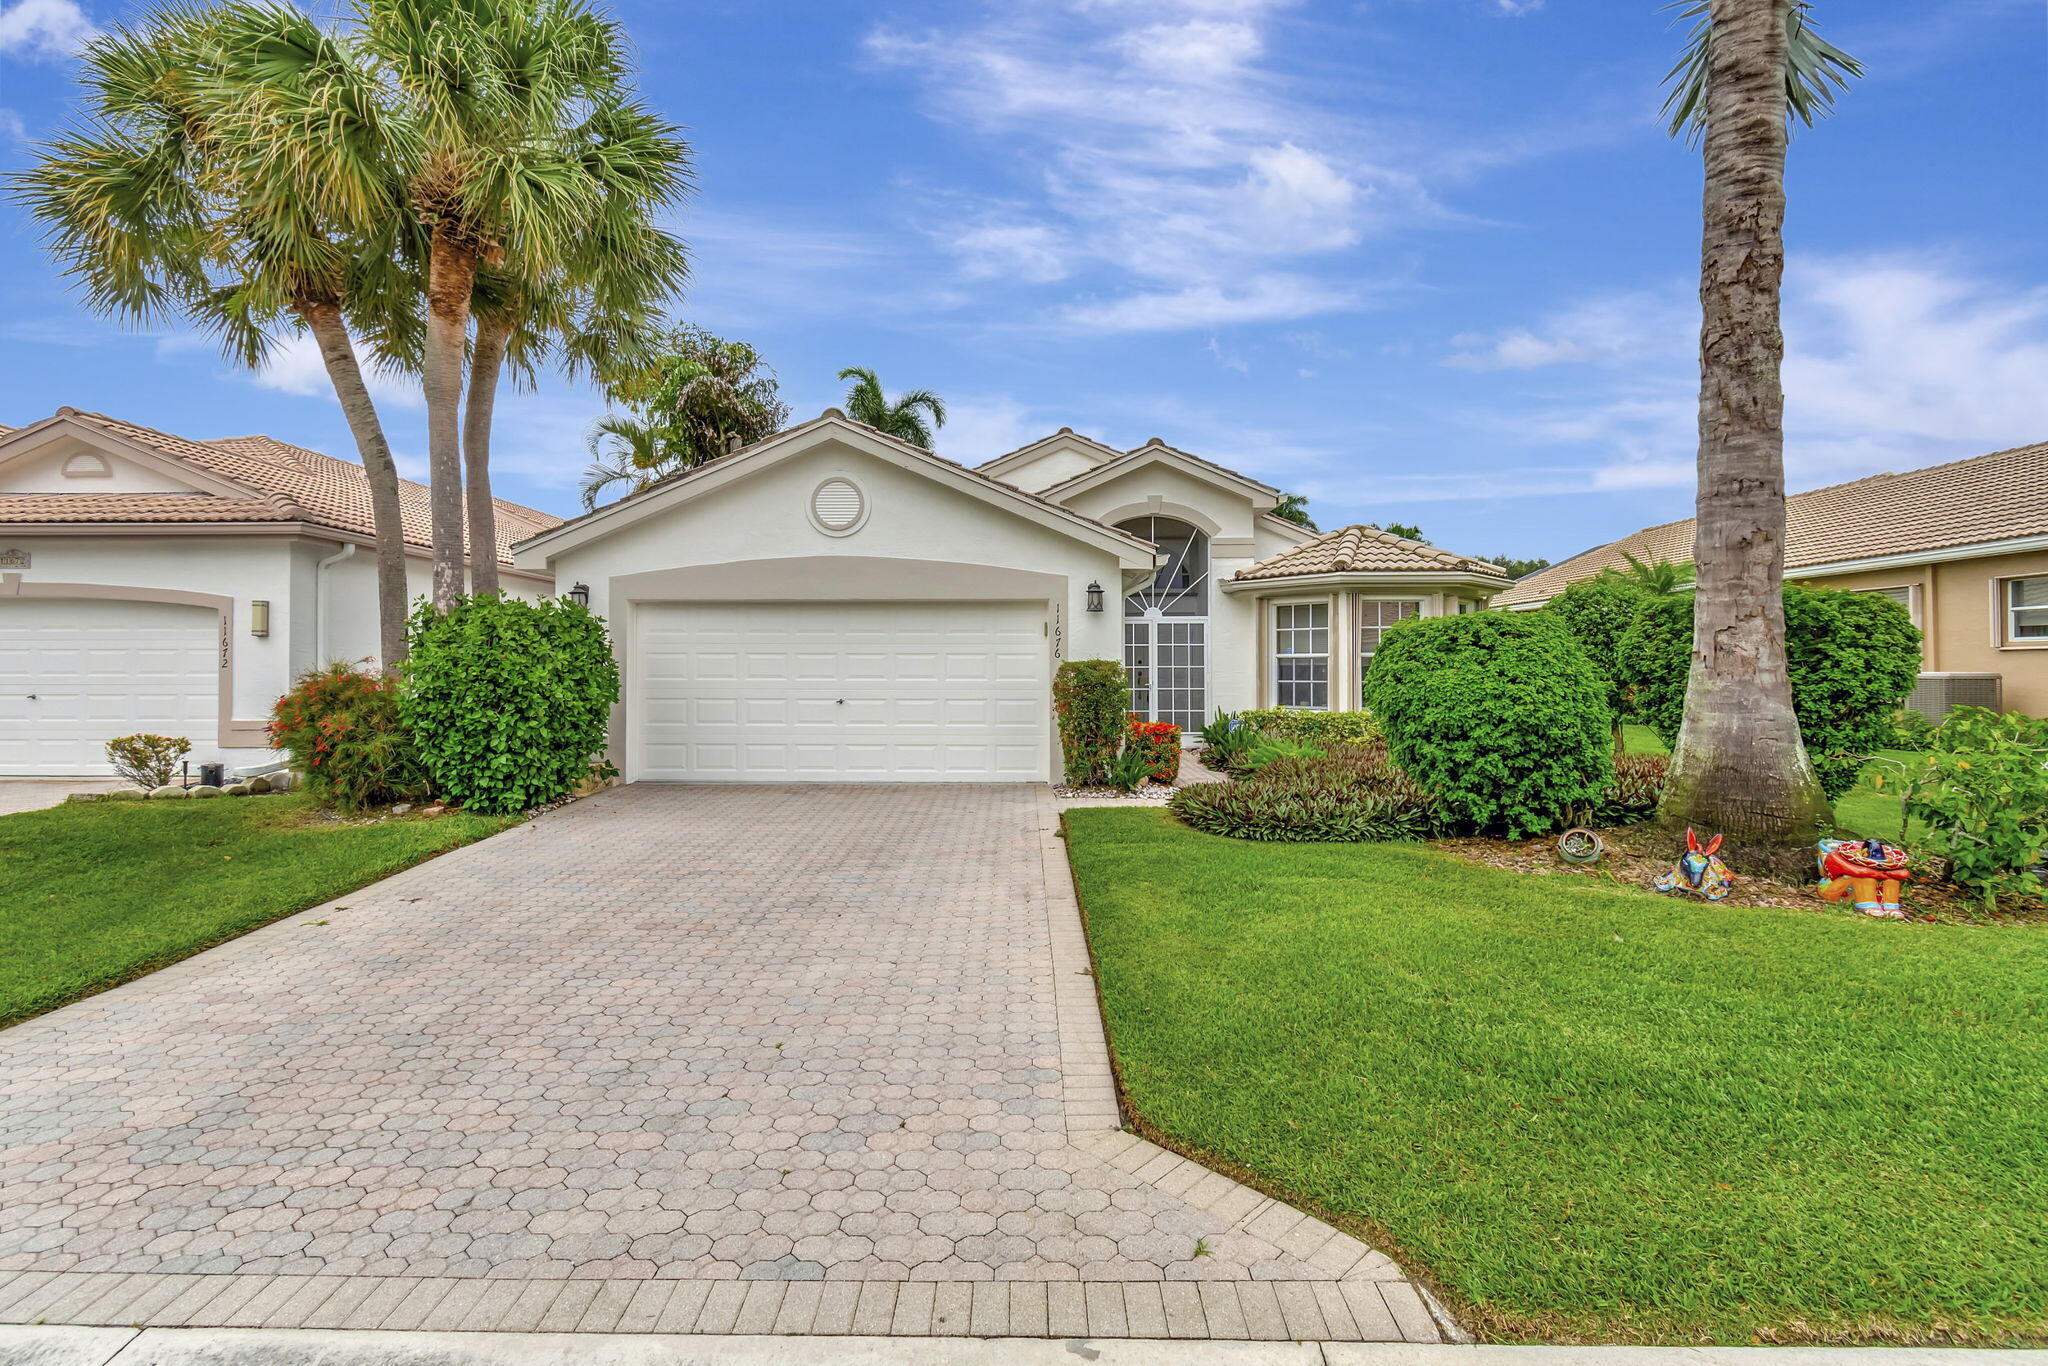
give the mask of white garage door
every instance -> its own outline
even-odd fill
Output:
[[[0,597],[0,776],[110,776],[103,752],[106,740],[143,731],[191,739],[195,759],[216,749],[219,616],[206,609],[179,605],[87,599],[49,599]]]
[[[639,607],[639,778],[663,781],[993,782],[1045,780],[1050,722],[1044,606],[1018,603],[739,603],[731,604],[646,604]]]

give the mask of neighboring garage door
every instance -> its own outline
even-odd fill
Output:
[[[111,775],[103,750],[108,739],[143,732],[185,737],[192,742],[195,761],[217,749],[219,615],[192,606],[110,600],[0,597],[0,776],[58,776]]]
[[[836,782],[1043,782],[1048,770],[1049,702],[1044,607],[1020,603],[736,603],[732,604],[644,604],[639,607],[639,689],[636,699],[641,751],[637,777],[659,781]]]

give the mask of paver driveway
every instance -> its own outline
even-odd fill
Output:
[[[303,1300],[298,1320],[384,1327],[579,1327],[600,1302],[626,1327],[688,1303],[698,1330],[757,1331],[843,1304],[849,1330],[926,1332],[951,1302],[965,1323],[985,1300],[1007,1329],[1059,1332],[1059,1305],[1116,1302],[1106,1326],[1226,1336],[1436,1336],[1419,1299],[1388,1260],[1275,1202],[1118,1132],[1093,992],[1046,789],[1030,787],[631,787],[603,794],[0,1036],[0,1274],[0,1318],[126,1314],[145,1290],[160,1321],[216,1322],[275,1322]]]

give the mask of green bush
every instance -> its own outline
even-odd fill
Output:
[[[335,663],[303,675],[275,705],[269,728],[272,747],[287,752],[291,765],[315,800],[347,812],[402,801],[418,801],[432,794],[433,784],[402,713],[399,685],[390,675],[366,672],[346,663]]]
[[[1178,725],[1167,722],[1145,722],[1133,716],[1130,721],[1126,745],[1128,751],[1135,750],[1142,756],[1148,777],[1159,784],[1172,785],[1177,781],[1182,759],[1182,730]]]
[[[1053,686],[1055,711],[1061,740],[1065,783],[1072,788],[1102,784],[1108,777],[1109,768],[1123,748],[1129,721],[1129,685],[1123,666],[1115,660],[1072,660],[1060,664]]]
[[[1512,836],[1554,828],[1571,811],[1592,804],[1613,782],[1613,723],[1605,681],[1570,634],[1553,618],[1536,613],[1489,612],[1411,621],[1382,641],[1364,681],[1366,703],[1383,728],[1393,761],[1456,816],[1481,829],[1498,829]]]
[[[1976,707],[1957,707],[1932,732],[1929,751],[1909,771],[1904,801],[1905,815],[1926,825],[1925,845],[1946,863],[1950,879],[1994,908],[2000,894],[2037,898],[2045,891],[2039,870],[2048,856],[2048,722]]]
[[[1902,706],[1892,714],[1892,748],[1921,751],[1928,747],[1931,742],[1936,723],[1914,708]]]
[[[1540,610],[1557,619],[1573,637],[1607,684],[1607,703],[1618,718],[1625,715],[1627,669],[1623,668],[1622,640],[1639,615],[1649,595],[1635,581],[1615,573],[1584,579],[1570,585]]]
[[[619,697],[619,678],[602,620],[565,598],[536,604],[495,595],[462,599],[444,616],[423,603],[410,622],[410,654],[405,669],[403,708],[429,773],[442,792],[468,809],[495,814],[518,812],[561,798],[591,773],[592,760],[606,745],[610,709]]]
[[[1896,743],[1895,713],[1916,682],[1920,663],[1920,636],[1904,606],[1879,594],[1793,585],[1785,587],[1786,649],[1794,706],[1809,756],[1826,796],[1833,801],[1852,788],[1871,754]],[[1682,720],[1693,638],[1693,600],[1689,595],[1649,598],[1621,645],[1637,717],[1673,745]]]
[[[1296,739],[1261,737],[1250,744],[1237,759],[1234,771],[1241,774],[1257,773],[1277,761],[1296,759],[1316,759],[1325,757],[1328,752],[1323,746]]]
[[[1593,824],[1604,826],[1626,825],[1647,820],[1654,816],[1660,803],[1669,768],[1669,756],[1661,755],[1617,754],[1614,759],[1614,780],[1596,799],[1591,814]]]
[[[178,772],[180,763],[191,750],[190,740],[180,737],[168,737],[145,733],[116,738],[106,743],[105,751],[108,761],[118,775],[137,785],[139,789],[148,790],[167,785]]]
[[[1290,708],[1271,708],[1243,711],[1237,718],[1270,739],[1302,742],[1317,745],[1368,743],[1380,739],[1380,728],[1371,713],[1363,711],[1309,711]]]
[[[1210,833],[1260,842],[1354,842],[1424,838],[1441,830],[1445,820],[1440,805],[1391,763],[1384,748],[1376,745],[1343,746],[1331,754],[1278,758],[1250,778],[1235,782],[1194,784],[1181,788],[1168,803],[1171,812],[1190,827]]]

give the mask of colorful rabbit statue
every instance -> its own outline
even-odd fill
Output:
[[[1863,841],[1822,839],[1818,844],[1820,873],[1824,880],[1816,890],[1823,899],[1834,903],[1854,894],[1854,907],[1863,914],[1886,918],[1906,918],[1900,903],[1901,883],[1910,877],[1907,852],[1875,838]]]
[[[1687,850],[1678,860],[1672,872],[1657,876],[1653,881],[1654,888],[1661,892],[1684,891],[1700,896],[1711,902],[1718,902],[1726,898],[1732,888],[1732,876],[1727,867],[1715,856],[1724,839],[1717,834],[1702,848],[1693,829],[1689,827],[1686,833]]]

